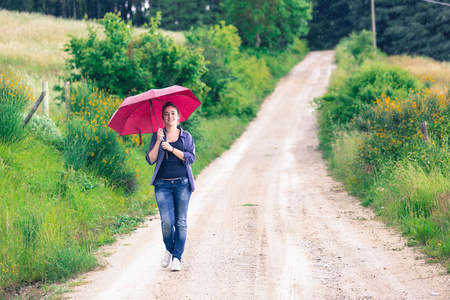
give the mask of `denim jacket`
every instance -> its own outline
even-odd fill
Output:
[[[195,187],[193,175],[191,167],[191,164],[195,162],[196,157],[195,156],[195,148],[194,141],[190,133],[184,130],[179,126],[178,127],[180,130],[180,137],[182,141],[183,146],[182,150],[184,154],[185,161],[183,162],[186,167],[186,169],[192,193],[195,189]],[[165,152],[160,145],[157,159],[155,168],[150,184],[153,185],[154,181],[163,161]],[[146,157],[147,162],[152,166],[155,162],[151,162],[148,155],[156,143],[157,139],[157,135],[155,132],[152,137],[148,151]],[[164,127],[164,132],[166,131]]]

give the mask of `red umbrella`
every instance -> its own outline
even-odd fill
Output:
[[[121,136],[125,135],[136,134],[148,133],[156,132],[160,128],[165,127],[162,117],[162,107],[165,102],[171,102],[177,106],[180,111],[180,122],[187,120],[192,113],[201,103],[195,96],[190,89],[178,85],[174,85],[163,89],[152,89],[144,93],[126,98],[122,103],[118,110],[114,113],[109,122],[108,126],[117,132]]]

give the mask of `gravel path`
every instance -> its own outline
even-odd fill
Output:
[[[73,292],[63,296],[73,299],[317,299],[450,299],[450,280],[441,266],[427,264],[421,255],[405,245],[406,241],[397,233],[376,220],[371,210],[361,206],[357,200],[351,197],[328,175],[325,164],[318,149],[316,119],[310,101],[324,93],[333,69],[333,51],[311,53],[286,76],[279,83],[273,94],[266,99],[258,116],[232,147],[203,171],[196,180],[197,189],[192,196],[188,218],[188,239],[183,260],[183,271],[174,273],[161,268],[159,263],[163,250],[159,219],[150,220],[133,234],[105,249],[107,268],[89,273],[76,280],[85,283],[73,288]]]

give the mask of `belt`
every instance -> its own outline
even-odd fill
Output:
[[[171,181],[178,180],[184,177],[179,177],[177,178],[159,178],[160,180],[167,181]]]

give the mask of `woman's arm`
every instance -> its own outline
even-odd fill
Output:
[[[182,152],[183,152],[184,161],[188,164],[190,164],[194,163],[196,158],[195,153],[195,148],[194,141],[191,135],[187,132],[186,136],[184,148]],[[180,151],[175,150],[177,154]]]
[[[169,145],[169,150],[167,151],[170,151],[177,157],[184,162],[186,161],[185,158],[184,152],[182,150],[175,148],[174,147]]]
[[[146,156],[147,161],[150,165],[154,164],[157,160],[162,139],[164,135],[162,129],[160,129],[152,135],[152,138],[150,143],[149,150]]]

